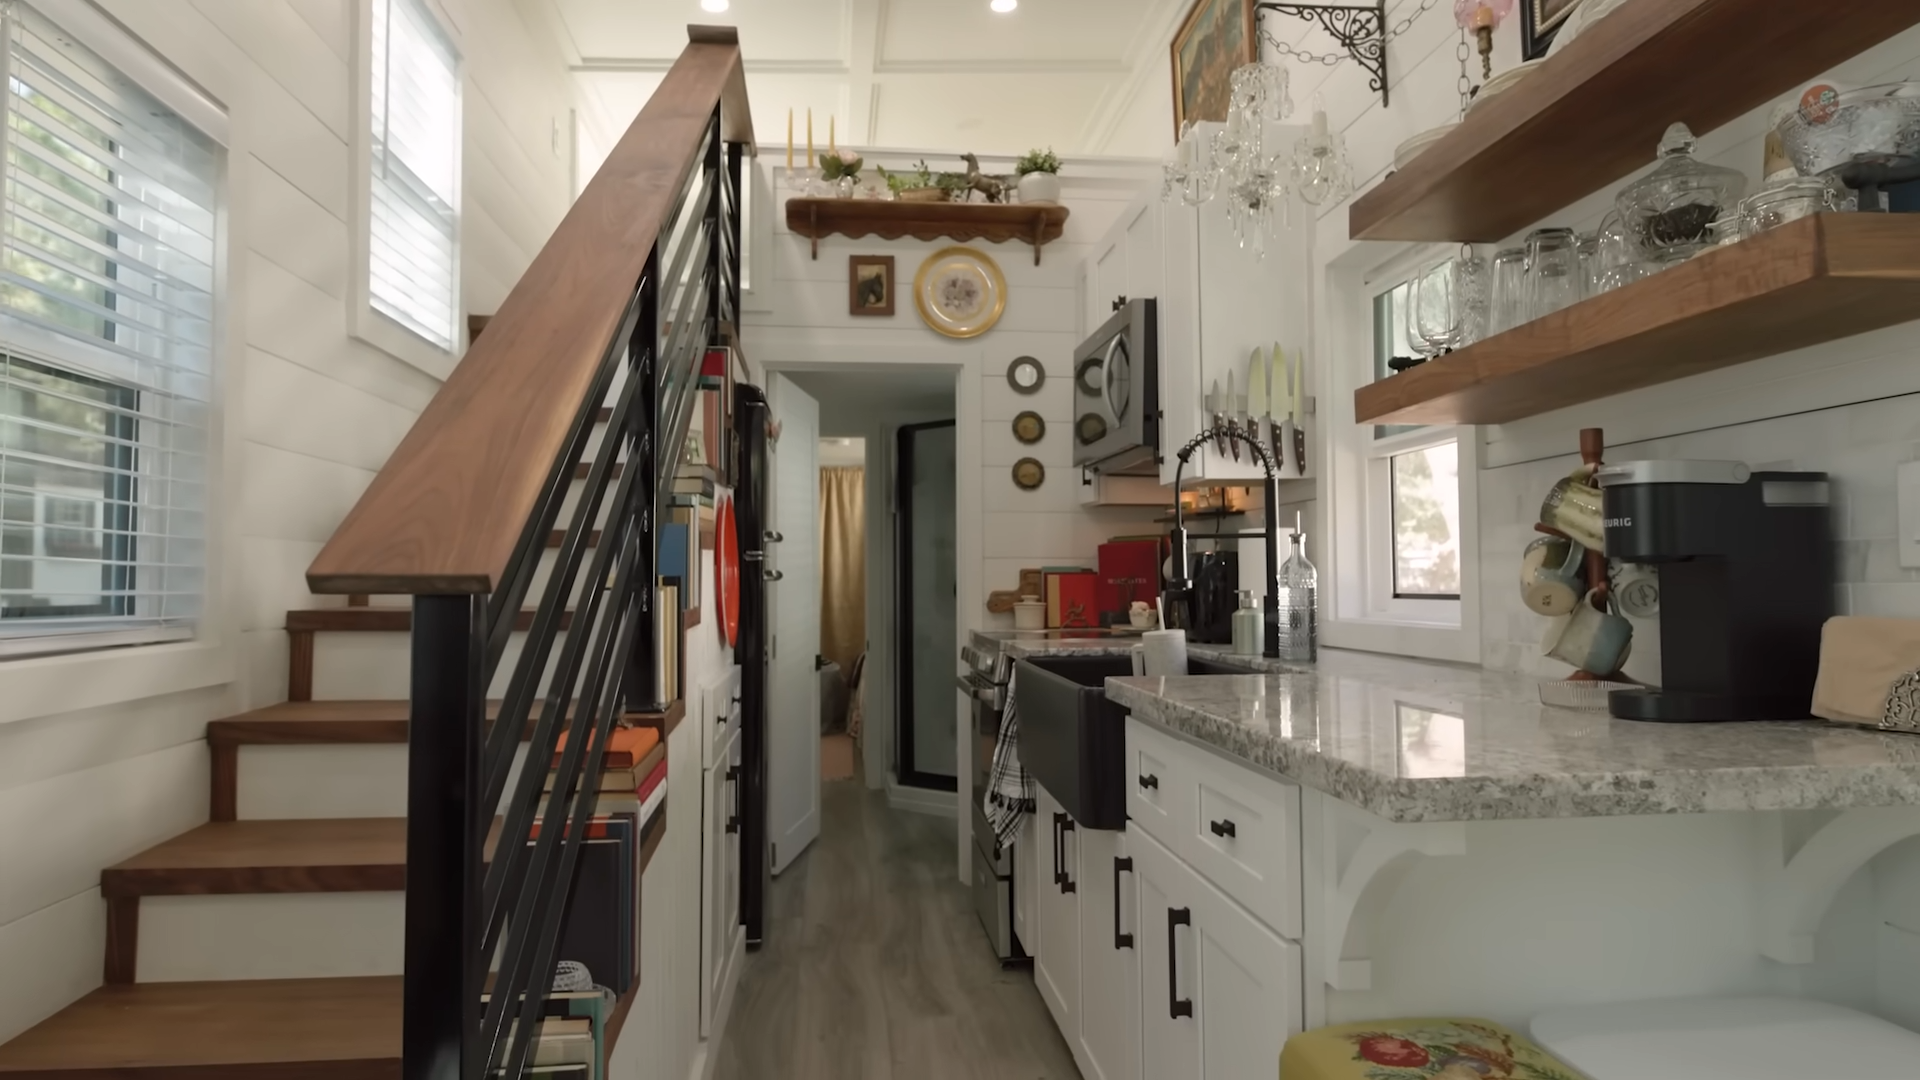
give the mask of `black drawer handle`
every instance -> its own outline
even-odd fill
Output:
[[[1129,857],[1115,857],[1113,875],[1114,887],[1113,893],[1114,941],[1115,950],[1135,948],[1135,936],[1131,933],[1124,933],[1120,930],[1122,911],[1120,876],[1123,872],[1129,873],[1133,872],[1133,860]]]
[[[1064,814],[1055,811],[1052,822],[1053,880],[1056,887],[1062,886],[1064,880],[1063,859],[1062,849],[1063,845],[1062,823],[1065,818]]]
[[[1138,778],[1138,784],[1143,789],[1158,789],[1160,785],[1156,775],[1142,773]]]
[[[1217,821],[1211,821],[1208,826],[1215,837],[1236,838],[1236,826],[1231,820],[1224,819]]]
[[[730,766],[725,773],[725,780],[732,788],[732,805],[729,817],[725,826],[725,832],[729,834],[740,832],[741,820],[739,813],[739,793],[738,782],[742,773],[741,766]]]
[[[1073,880],[1071,869],[1066,861],[1065,846],[1065,834],[1075,832],[1076,824],[1069,815],[1062,813],[1060,826],[1061,832],[1061,855],[1060,888],[1063,894],[1077,893],[1077,883]]]
[[[1167,913],[1168,932],[1169,1002],[1170,1017],[1174,1019],[1189,1018],[1195,1014],[1192,999],[1183,999],[1178,996],[1178,966],[1177,927],[1192,925],[1191,908],[1169,909]]]

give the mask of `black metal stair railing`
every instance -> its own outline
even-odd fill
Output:
[[[724,141],[717,107],[698,158],[653,249],[516,545],[506,576],[489,597],[421,595],[414,600],[403,1075],[409,1080],[483,1080],[526,1076],[554,973],[575,869],[596,808],[604,748],[624,712],[663,707],[656,684],[658,539],[695,403],[702,360],[739,311],[741,145]],[[539,597],[510,668],[503,670],[528,597]],[[488,690],[505,678],[498,715],[486,720]],[[513,764],[524,740],[525,756],[516,779]],[[611,414],[596,442],[602,408]]]

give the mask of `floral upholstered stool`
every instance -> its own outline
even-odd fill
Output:
[[[1326,1027],[1296,1035],[1286,1042],[1280,1058],[1280,1080],[1583,1080],[1578,1073],[1547,1054],[1528,1038],[1498,1024],[1473,1019],[1402,1019]]]

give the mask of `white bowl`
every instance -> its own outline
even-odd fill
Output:
[[[1490,99],[1511,88],[1530,75],[1546,62],[1545,58],[1527,62],[1492,77],[1482,87],[1468,108],[1469,113]]]

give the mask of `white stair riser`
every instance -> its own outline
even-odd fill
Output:
[[[407,746],[397,744],[376,745],[282,745],[242,746],[239,757],[238,816],[245,820],[405,817],[407,812]],[[524,746],[518,752],[508,786],[517,783],[525,753]]]
[[[404,894],[399,892],[278,895],[160,896],[141,899],[137,978],[142,982],[282,979],[403,974]]]
[[[407,699],[410,695],[410,634],[394,632],[335,631],[315,633],[313,696],[317,700]],[[512,635],[488,692],[491,698],[504,697],[527,635],[518,631]],[[549,656],[550,669],[563,649],[567,634],[560,634]]]

